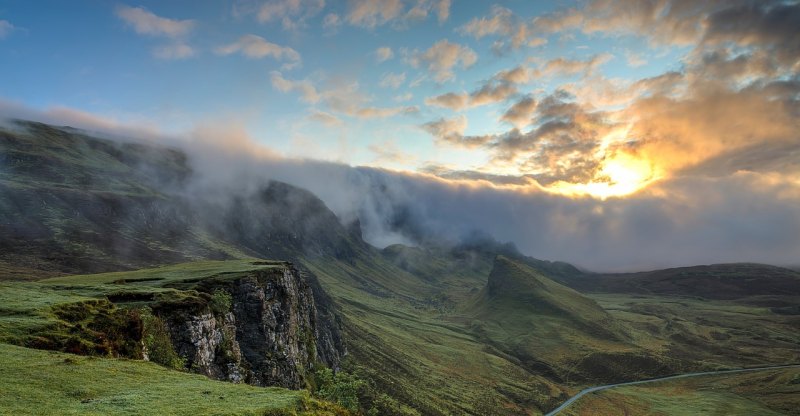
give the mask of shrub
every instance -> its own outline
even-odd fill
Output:
[[[143,334],[143,339],[149,360],[169,368],[180,370],[185,369],[186,363],[185,359],[177,354],[172,343],[170,335],[162,319],[146,311],[141,314],[144,329]]]
[[[358,412],[360,406],[358,396],[359,390],[366,384],[354,375],[344,372],[335,373],[329,368],[324,368],[315,372],[314,379],[317,389],[315,394],[320,398],[337,403],[351,412]]]
[[[232,299],[231,295],[224,290],[218,289],[214,291],[211,297],[210,303],[210,307],[212,311],[215,315],[222,315],[230,312],[232,305]]]

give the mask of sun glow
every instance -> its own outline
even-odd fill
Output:
[[[627,154],[618,154],[604,162],[600,170],[593,180],[587,183],[572,183],[561,181],[552,185],[549,189],[557,193],[572,196],[578,196],[587,195],[602,199],[625,196],[635,193],[659,178],[651,164],[648,160],[639,159]]]

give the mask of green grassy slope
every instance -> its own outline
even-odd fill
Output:
[[[216,281],[236,278],[253,271],[281,267],[285,263],[252,259],[248,260],[210,261],[176,264],[152,269],[84,275],[65,276],[34,282],[0,282],[0,342],[44,348],[69,349],[65,344],[76,340],[91,342],[92,332],[85,330],[86,325],[100,324],[89,319],[115,320],[120,322],[102,322],[116,326],[125,326],[123,311],[129,306],[138,307],[166,302],[170,303],[181,302],[206,301],[204,294],[194,290],[199,284],[208,285]],[[79,305],[86,313],[75,314],[70,305]],[[74,320],[82,318],[82,323]]]
[[[309,399],[307,392],[273,388],[263,388],[211,380],[205,377],[167,369],[151,363],[117,359],[97,358],[29,349],[0,343],[0,414],[19,415],[245,415],[259,416],[300,414],[305,415],[331,415],[344,413],[331,405]]]
[[[399,268],[375,251],[371,257],[360,257],[355,265],[319,258],[304,262],[336,301],[338,309],[345,318],[345,329],[350,357],[345,367],[360,375],[394,398],[412,407],[417,411],[400,411],[391,414],[443,415],[448,414],[480,414],[485,403],[492,403],[499,414],[539,414],[539,410],[553,407],[558,401],[567,397],[568,391],[540,375],[526,371],[517,359],[487,345],[473,333],[465,317],[430,300],[430,296],[440,290],[425,279],[410,274]],[[388,290],[401,281],[399,293]],[[355,276],[367,282],[354,283]],[[375,292],[373,287],[381,287],[383,291]]]
[[[485,287],[466,310],[478,322],[476,330],[489,343],[518,358],[533,371],[542,372],[557,380],[570,381],[602,380],[608,377],[625,378],[635,378],[643,373],[650,375],[669,371],[664,362],[629,342],[627,328],[615,320],[593,300],[548,278],[529,266],[499,255]],[[609,369],[597,364],[595,354],[603,354],[606,361],[636,363],[631,369],[618,368],[616,374],[609,374]]]
[[[563,412],[563,416],[608,416],[626,414],[644,414],[657,416],[726,415],[800,415],[800,369],[782,369],[753,373],[702,377],[619,388],[587,395]]]

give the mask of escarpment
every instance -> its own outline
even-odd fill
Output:
[[[268,267],[241,273],[223,274],[196,282],[182,282],[172,285],[178,287],[189,285],[196,294],[185,297],[167,298],[152,305],[152,311],[165,325],[176,353],[185,360],[185,368],[213,378],[262,386],[280,386],[290,388],[306,387],[306,378],[317,363],[336,368],[343,351],[336,324],[318,313],[311,287],[291,263],[279,263]]]

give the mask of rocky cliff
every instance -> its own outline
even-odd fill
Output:
[[[186,360],[186,368],[213,378],[262,386],[279,386],[291,388],[304,388],[311,370],[317,363],[336,368],[343,351],[336,324],[318,314],[311,288],[298,270],[291,263],[280,263],[272,267],[220,276],[193,283],[198,294],[196,299],[168,299],[152,305],[153,313],[161,318],[168,330],[175,351]]]

